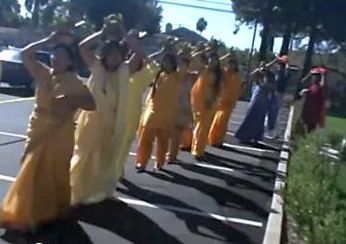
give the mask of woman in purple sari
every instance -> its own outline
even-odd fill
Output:
[[[271,98],[274,94],[275,82],[275,75],[267,69],[271,66],[277,61],[273,61],[266,65],[262,65],[254,71],[251,74],[252,79],[256,79],[256,83],[254,86],[252,96],[248,110],[246,116],[238,130],[235,135],[235,137],[244,143],[255,143],[263,138],[264,132],[264,127],[266,114],[269,104]]]

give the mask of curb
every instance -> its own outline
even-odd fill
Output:
[[[289,144],[291,136],[292,130],[292,126],[294,111],[294,106],[291,104],[287,126],[285,131],[284,140],[280,155],[280,160],[277,169],[277,173],[275,181],[274,190],[271,206],[271,212],[268,218],[267,226],[264,237],[263,244],[280,244],[281,242],[284,208],[284,202],[282,197],[279,191],[285,187],[285,180],[287,173],[287,166],[289,159],[290,155],[289,148],[290,150]]]

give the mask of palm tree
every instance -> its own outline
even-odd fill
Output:
[[[32,14],[32,23],[36,26],[38,25],[40,20],[39,15],[40,7],[45,5],[48,4],[49,0],[25,0],[25,6],[28,11]]]
[[[200,34],[205,30],[207,26],[207,22],[204,18],[200,18],[197,22],[196,24],[196,28],[200,33]]]

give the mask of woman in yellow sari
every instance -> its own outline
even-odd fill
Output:
[[[97,107],[96,111],[90,112],[84,111],[79,115],[76,136],[76,144],[71,167],[72,204],[87,204],[99,202],[112,196],[114,192],[118,178],[117,171],[119,166],[115,156],[119,154],[122,147],[122,143],[125,137],[126,127],[126,123],[125,119],[127,108],[129,82],[131,74],[138,70],[138,68],[144,56],[142,51],[139,47],[138,41],[132,35],[128,35],[122,26],[122,36],[129,48],[133,53],[129,60],[125,60],[126,53],[119,42],[106,40],[104,43],[99,57],[94,54],[92,47],[103,37],[107,36],[107,29],[104,29],[90,36],[80,43],[80,52],[83,59],[91,71],[91,76],[88,82],[88,86],[96,102]]]
[[[201,73],[193,87],[191,95],[191,100],[193,115],[195,123],[195,126],[193,134],[192,147],[191,153],[194,155],[197,160],[200,160],[204,153],[208,140],[208,136],[209,130],[215,114],[217,98],[222,87],[223,76],[221,67],[218,55],[215,53],[210,53],[208,60],[208,64]]]
[[[74,115],[78,109],[92,110],[96,107],[88,90],[77,77],[73,65],[72,58],[73,54],[70,48],[64,44],[72,42],[71,37],[61,33],[53,33],[50,37],[29,45],[22,52],[23,60],[26,67],[37,82],[36,101],[33,113],[31,115],[27,134],[28,138],[25,147],[25,152],[22,159],[22,165],[15,182],[10,188],[1,207],[0,216],[1,223],[6,227],[23,231],[29,231],[39,224],[53,221],[64,216],[68,212],[70,205],[70,179],[69,175],[70,159],[73,151],[74,139]],[[58,43],[54,49],[51,62],[52,69],[37,61],[35,57],[36,52],[41,46],[51,42]]]
[[[217,109],[211,128],[209,134],[209,144],[215,146],[221,146],[224,140],[227,130],[228,125],[228,121],[235,106],[241,94],[241,89],[242,87],[237,60],[233,58],[229,58],[228,63],[224,71],[224,87],[222,91],[218,100]]]
[[[132,141],[135,139],[136,133],[139,127],[142,109],[142,98],[144,93],[154,79],[160,68],[159,64],[154,61],[153,58],[161,54],[161,50],[160,52],[154,53],[144,60],[141,68],[136,72],[132,76],[128,84],[128,88],[127,107],[124,119],[126,126],[123,132],[124,136],[122,140],[120,148],[117,152],[115,156],[115,160],[118,167],[116,171],[116,175],[118,179],[122,178],[125,173],[125,167]]]

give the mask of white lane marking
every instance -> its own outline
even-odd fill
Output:
[[[226,167],[218,166],[214,165],[199,163],[193,163],[193,165],[204,168],[213,169],[225,171],[233,172],[236,170]]]
[[[180,164],[192,165],[195,166],[205,168],[219,170],[231,172],[234,172],[235,170],[231,168],[220,166],[213,165],[209,164],[199,163],[188,163],[180,162]],[[130,152],[129,155],[135,157],[137,156],[137,154],[133,152]],[[150,157],[153,159],[155,159],[155,157],[153,156]]]
[[[238,125],[242,124],[242,122],[231,120],[231,124]]]
[[[116,197],[120,200],[128,204],[157,209],[163,209],[168,210],[195,215],[203,217],[206,217],[214,219],[225,222],[235,223],[240,224],[252,226],[261,228],[262,226],[263,228],[263,223],[255,221],[237,218],[227,217],[212,213],[208,213],[200,211],[187,209],[168,205],[162,205],[160,204],[156,205],[140,200],[121,197]],[[0,180],[6,181],[9,182],[14,182],[16,178],[0,174]]]
[[[32,101],[36,98],[34,97],[30,97],[28,98],[22,98],[12,99],[8,100],[0,101],[0,105],[3,104],[13,103],[18,102],[28,101]]]
[[[128,204],[136,205],[146,207],[157,209],[162,209],[174,211],[204,217],[210,218],[224,222],[234,223],[252,226],[261,228],[262,226],[263,228],[263,223],[257,221],[253,221],[244,219],[228,217],[212,213],[208,213],[200,211],[188,209],[162,204],[154,205],[150,203],[140,200],[118,197],[118,199]]]
[[[28,138],[27,137],[26,135],[19,134],[6,132],[0,131],[0,135],[19,138],[24,139]]]
[[[245,115],[239,114],[232,114],[231,117],[231,119],[237,118],[244,119]]]
[[[9,182],[13,182],[17,179],[14,177],[8,176],[0,174],[0,180]]]
[[[135,157],[137,157],[137,153],[133,152],[129,152],[129,155]],[[151,156],[151,159],[155,160],[157,158],[155,156]]]
[[[244,146],[234,145],[226,143],[223,143],[223,146],[236,149],[242,149],[254,151],[261,152],[271,152],[274,150],[269,150],[257,148]]]

